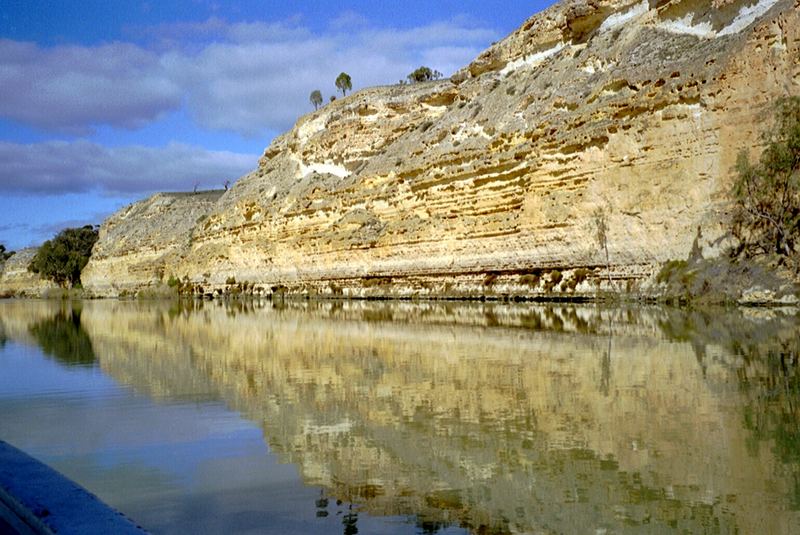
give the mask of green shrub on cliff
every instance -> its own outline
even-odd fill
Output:
[[[2,244],[0,244],[0,262],[3,262],[7,260],[12,257],[15,253],[14,251],[8,251],[7,253],[6,247]]]
[[[410,83],[415,83],[441,79],[442,73],[437,70],[433,70],[426,66],[421,66],[408,75],[407,78]]]
[[[549,279],[545,282],[544,287],[545,292],[550,292],[561,282],[563,278],[563,274],[558,270],[552,270],[549,274]]]
[[[743,150],[739,155],[736,167],[737,175],[733,191],[736,202],[733,218],[733,235],[739,239],[740,247],[735,253],[750,256],[765,254],[775,254],[784,261],[795,262],[795,268],[800,268],[797,256],[800,237],[800,96],[779,99],[775,107],[775,126],[762,134],[766,145],[757,163],[751,163],[748,154]]]
[[[43,277],[51,280],[63,287],[70,287],[80,284],[80,275],[90,258],[92,249],[98,238],[98,231],[90,225],[84,227],[65,229],[54,238],[45,242],[38,250],[28,267],[29,271],[39,274]]]

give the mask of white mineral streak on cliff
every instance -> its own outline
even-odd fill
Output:
[[[534,67],[538,66],[548,58],[555,55],[569,45],[570,43],[560,42],[547,49],[533,53],[519,58],[508,63],[500,72],[501,75],[505,75],[515,71],[524,66],[530,67]]]
[[[190,280],[197,291],[221,291],[231,277],[258,293],[284,286],[291,291],[329,295],[537,295],[548,291],[593,292],[599,286],[617,292],[648,279],[662,261],[686,258],[696,241],[706,256],[719,255],[725,245],[731,174],[739,150],[757,150],[764,111],[776,98],[796,92],[800,78],[800,5],[797,0],[679,0],[645,3],[629,0],[567,0],[531,18],[518,30],[483,53],[450,80],[372,88],[338,100],[299,120],[296,128],[273,140],[257,168],[215,201],[187,197],[173,203],[144,201],[106,221],[83,283],[99,296],[161,285],[170,274]],[[608,224],[608,263],[594,231],[600,209]]]
[[[631,20],[648,12],[649,10],[649,4],[648,0],[644,0],[641,2],[626,10],[614,14],[606,18],[600,26],[600,31],[607,31],[621,26]]]
[[[349,176],[351,173],[342,166],[331,163],[316,163],[306,164],[300,161],[300,177],[306,177],[312,174],[330,174],[342,178]]]
[[[717,38],[735,34],[744,30],[773,7],[780,0],[760,0],[755,3],[742,5],[735,17],[723,27],[715,30],[712,17],[715,13],[706,14],[690,12],[679,18],[663,21],[658,26],[667,31],[674,33],[691,35],[703,38]]]
[[[692,35],[697,37],[708,38],[715,37],[716,33],[713,29],[710,21],[700,22],[694,23],[695,13],[688,13],[680,18],[665,21],[659,24],[658,27],[667,31],[678,34]]]
[[[763,15],[776,4],[780,0],[759,0],[756,4],[749,6],[745,5],[741,7],[739,13],[733,21],[717,33],[717,36],[723,36],[741,32],[751,24],[759,17]]]

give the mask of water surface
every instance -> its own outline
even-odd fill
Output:
[[[799,533],[800,529],[800,320],[795,310],[684,312],[672,309],[470,304],[300,303],[191,303],[2,301],[0,305],[0,437],[48,463],[156,533]]]

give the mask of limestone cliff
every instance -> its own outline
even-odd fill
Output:
[[[168,276],[188,277],[199,291],[222,290],[231,277],[262,293],[281,286],[296,291],[351,295],[414,295],[537,294],[548,291],[588,292],[600,285],[626,288],[647,279],[660,262],[687,257],[695,241],[705,255],[717,255],[725,244],[731,169],[740,149],[756,150],[770,103],[777,97],[800,93],[800,2],[796,0],[573,0],[560,3],[534,17],[449,80],[414,85],[372,88],[335,102],[304,118],[267,148],[257,169],[237,182],[232,189],[197,212],[178,202],[166,207],[158,195],[116,215],[102,226],[96,253],[84,274],[84,285],[97,295],[113,295],[157,285]],[[599,221],[607,223],[608,259],[595,231]]]
[[[0,263],[0,297],[8,297],[12,296],[23,297],[41,297],[51,290],[58,289],[57,285],[50,281],[42,279],[39,275],[28,271],[28,267],[36,253],[37,248],[27,248],[17,252],[6,261]]]
[[[139,290],[163,279],[168,266],[179,264],[191,245],[194,227],[201,223],[214,209],[222,193],[217,190],[195,193],[161,193],[143,201],[129,206],[105,221],[101,230],[103,237],[93,248],[91,263],[82,274],[82,282],[87,286],[96,286],[100,280],[105,281],[104,291],[113,295],[123,294],[132,289]]]

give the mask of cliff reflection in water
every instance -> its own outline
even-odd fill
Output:
[[[482,533],[547,531],[584,532],[590,529],[705,532],[790,533],[800,529],[800,367],[798,360],[800,323],[796,315],[757,311],[690,313],[665,309],[615,309],[455,304],[293,303],[277,309],[270,304],[201,302],[178,305],[123,302],[86,302],[79,323],[87,333],[100,367],[114,378],[156,398],[192,397],[197,392],[214,392],[232,408],[259,423],[272,450],[299,468],[307,484],[325,489],[316,506],[337,500],[356,503],[373,515],[419,515],[420,526],[431,532],[447,524],[461,525]]]

